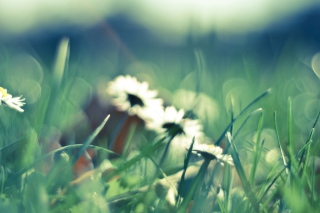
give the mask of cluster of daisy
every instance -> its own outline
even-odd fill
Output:
[[[121,111],[126,111],[130,115],[136,115],[143,119],[146,123],[146,128],[152,130],[169,138],[176,143],[179,143],[187,149],[189,148],[193,139],[196,141],[193,146],[193,151],[202,155],[204,158],[215,159],[223,163],[233,164],[231,156],[222,154],[222,150],[220,147],[204,143],[200,143],[205,137],[203,132],[203,128],[199,120],[189,118],[183,109],[177,109],[173,106],[163,107],[163,99],[157,98],[158,92],[154,90],[150,90],[148,82],[140,82],[134,77],[128,75],[124,76],[119,76],[113,81],[109,83],[107,90],[108,93],[113,97],[112,102],[117,109]]]
[[[23,96],[17,97],[11,97],[13,96],[6,91],[8,90],[1,87],[0,88],[0,106],[2,103],[4,104],[11,108],[12,108],[20,112],[22,112],[24,111],[21,107],[26,103],[22,102],[26,99],[22,98],[24,99],[20,98]]]

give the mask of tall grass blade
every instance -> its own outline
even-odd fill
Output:
[[[63,38],[60,42],[58,48],[54,65],[53,72],[53,78],[54,88],[56,89],[60,88],[61,83],[63,78],[64,73],[66,69],[69,56],[69,38]]]
[[[197,75],[196,92],[197,96],[200,93],[201,89],[201,84],[202,80],[201,82],[202,74],[204,73],[205,69],[205,64],[203,54],[200,50],[195,50],[194,53],[196,57],[197,67]]]
[[[179,192],[176,190],[176,188],[172,182],[170,181],[168,177],[162,169],[150,155],[146,154],[146,157],[148,157],[158,169],[161,174],[163,177],[172,188],[172,190],[173,188],[176,194]]]
[[[274,115],[274,122],[276,135],[278,144],[281,154],[282,159],[284,166],[286,169],[286,174],[288,175],[289,173],[288,166],[285,156],[284,152],[281,145],[279,134],[277,122],[277,114],[275,110]]]
[[[320,115],[320,111],[319,111],[316,118],[311,130],[308,138],[306,142],[307,144],[309,140],[310,142],[311,139],[310,134],[311,136],[311,131],[313,131],[315,129],[316,125],[318,122]],[[301,166],[301,164],[304,158],[305,153],[304,151],[301,155],[300,162],[299,161],[299,166]]]
[[[184,160],[184,165],[183,170],[180,181],[178,188],[178,194],[176,198],[176,201],[180,200],[179,199],[179,195],[180,197],[181,193],[185,179],[185,175],[188,167],[190,158],[192,153],[193,146],[195,141],[195,137],[193,137],[192,142],[193,143],[191,143],[189,148],[185,159]],[[176,203],[178,203],[177,201]]]
[[[127,156],[128,153],[131,145],[133,136],[135,132],[137,126],[138,125],[134,123],[134,124],[131,125],[128,135],[126,139],[125,148],[124,146],[123,156]]]
[[[315,169],[315,159],[317,158],[313,158],[311,168],[312,168],[311,171],[311,206],[314,207],[316,202],[315,197],[315,176],[316,178]]]
[[[222,189],[224,190],[224,196],[223,209],[222,211],[227,213],[228,212],[229,200],[230,190],[232,186],[232,184],[231,179],[232,181],[231,166],[228,164],[226,164],[225,167],[222,185]],[[220,199],[218,198],[218,203]]]
[[[73,158],[73,161],[71,162],[75,163],[84,152],[86,149],[92,142],[100,132],[105,125],[108,120],[110,117],[110,115],[108,115],[103,121],[94,131],[85,141],[80,148],[76,153]]]
[[[127,121],[129,117],[129,116],[126,112],[121,118],[112,134],[111,133],[110,141],[108,143],[109,148],[112,149],[115,144],[114,144],[118,135],[119,135],[121,130]]]
[[[267,90],[256,98],[245,107],[239,114],[239,115],[234,118],[228,125],[217,140],[215,144],[217,146],[219,146],[222,141],[222,140],[225,136],[225,135],[230,128],[237,119],[243,114],[253,105],[259,101],[261,99],[267,95],[270,94],[271,90],[272,89],[269,89]]]
[[[289,166],[289,170],[291,170],[291,166],[293,166],[294,162],[294,152],[293,135],[293,123],[292,106],[292,100],[290,96],[288,99],[288,121],[287,119],[288,125],[288,143],[289,159],[290,161]]]
[[[160,148],[161,145],[163,145],[163,140],[164,142],[165,138],[162,138],[156,143],[143,149],[140,154],[134,157],[128,161],[123,163],[113,172],[109,174],[102,178],[106,181],[108,181],[113,177],[128,169],[129,168],[137,162],[141,160],[143,158],[147,156],[155,151]]]
[[[231,147],[231,153],[234,163],[234,165],[239,176],[244,189],[245,193],[249,200],[253,208],[256,212],[259,212],[259,204],[257,199],[254,193],[253,192],[249,182],[247,178],[240,160],[238,152],[234,144],[231,136],[230,133],[227,133],[227,141],[230,143]]]
[[[194,196],[195,202],[193,205],[191,212],[197,207],[197,202],[199,197],[205,174],[210,162],[210,160],[204,160],[204,161],[199,170],[191,185],[191,186],[187,194],[183,200],[183,201],[179,207],[177,212],[179,213],[183,213],[187,211],[186,210],[189,204]]]
[[[260,158],[262,149],[261,147],[263,147],[264,139],[261,144],[260,142],[261,134],[262,133],[263,125],[264,113],[262,112],[259,119],[257,133],[257,139],[255,143],[255,149],[253,163],[250,175],[250,179],[249,180],[250,184],[252,184],[254,180],[255,175],[257,167],[259,163]]]
[[[51,123],[51,119],[53,118],[54,114],[54,110],[56,106],[57,99],[60,93],[62,81],[63,79],[64,73],[67,67],[69,56],[69,39],[67,38],[63,38],[60,42],[58,47],[54,64],[53,69],[52,79],[50,91],[50,98],[48,101],[48,103],[45,116],[45,120],[47,123]]]
[[[307,146],[306,151],[303,151],[302,155],[300,159],[301,164],[303,160],[301,159],[304,157],[303,155],[305,154],[305,157],[301,173],[304,174],[305,171],[309,161],[310,149],[312,141],[312,137],[314,132],[314,128],[312,128],[308,138],[308,140],[306,144]]]

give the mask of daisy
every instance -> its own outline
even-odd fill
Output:
[[[128,75],[124,76],[119,76],[113,81],[108,84],[107,92],[115,98],[112,101],[118,110],[123,111],[127,111],[129,115],[137,115],[142,118],[144,118],[148,115],[151,114],[150,111],[162,107],[163,100],[159,98],[156,98],[157,94],[157,91],[148,89],[149,86],[147,82],[140,82],[134,77]]]
[[[153,115],[151,120],[147,121],[146,126],[148,129],[153,130],[161,134],[165,134],[169,137],[174,138],[180,138],[181,140],[185,140],[191,142],[193,137],[197,139],[203,136],[202,127],[198,120],[185,118],[184,119],[185,113],[183,109],[177,110],[174,106],[170,106],[163,109],[159,110],[155,113]]]
[[[214,144],[207,144],[195,142],[193,146],[192,152],[193,151],[201,155],[206,159],[212,160],[214,159],[218,160],[221,164],[222,165],[224,165],[224,163],[227,163],[231,165],[234,165],[233,162],[231,155],[223,154],[223,151],[221,147],[213,145]],[[189,149],[190,145],[190,143],[185,143],[186,148]]]
[[[0,106],[3,103],[12,108],[20,112],[22,112],[24,111],[21,107],[26,103],[22,102],[26,99],[21,99],[22,96],[13,98],[12,95],[7,93],[7,89],[0,87]]]

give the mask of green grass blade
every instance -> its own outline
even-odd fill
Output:
[[[193,205],[192,210],[197,207],[197,198],[199,198],[199,193],[200,195],[201,188],[205,174],[210,162],[210,160],[204,160],[204,161],[199,170],[191,185],[191,186],[187,194],[183,200],[183,201],[179,207],[177,212],[179,213],[183,213],[187,211],[186,210],[189,204],[193,197],[194,196],[196,201],[195,201]]]
[[[136,123],[135,123],[131,125],[128,135],[126,139],[125,148],[124,146],[123,156],[127,156],[131,145],[132,139],[136,129],[137,125]]]
[[[42,161],[58,152],[60,152],[68,150],[72,150],[80,148],[84,144],[75,144],[71,145],[68,145],[52,151],[36,159],[34,162],[20,170],[20,171],[16,173],[6,181],[6,185],[9,186],[14,183],[14,181],[29,170],[36,166],[38,164],[42,162]],[[100,147],[93,145],[88,145],[87,148],[90,148],[98,151],[102,151],[107,153],[110,154],[118,155],[118,154],[112,151],[102,147]]]
[[[300,159],[301,164],[303,160],[302,157],[303,159],[303,154],[305,154],[305,158],[303,163],[302,172],[303,175],[306,170],[307,165],[309,160],[310,150],[311,145],[312,141],[312,137],[314,132],[314,128],[312,128],[311,132],[310,132],[308,140],[306,144],[307,146],[307,148],[303,150],[307,150],[305,151],[307,152],[303,151],[302,156]]]
[[[63,38],[60,42],[58,48],[54,65],[53,72],[53,78],[54,88],[56,89],[60,88],[60,87],[63,77],[65,71],[67,66],[69,55],[69,38]]]
[[[289,168],[290,171],[291,169],[290,167],[293,166],[294,162],[294,152],[293,135],[293,123],[292,106],[292,100],[290,96],[288,99],[288,121],[287,119],[288,125],[288,143],[289,159],[290,161]]]
[[[185,159],[184,160],[184,165],[183,170],[180,181],[178,188],[178,194],[176,198],[176,201],[179,201],[178,200],[182,190],[185,179],[185,175],[188,167],[190,158],[192,153],[193,146],[195,141],[195,137],[193,137],[192,142],[193,143],[191,143],[189,148]],[[179,202],[175,202],[177,203]]]
[[[162,144],[163,146],[163,142],[165,139],[166,138],[162,138],[156,143],[143,149],[140,154],[134,157],[128,161],[124,162],[122,162],[120,166],[113,172],[107,175],[103,178],[105,180],[103,181],[108,181],[113,177],[128,169],[129,168],[137,162],[141,160],[143,158],[152,153],[158,149],[159,149]]]
[[[119,122],[117,124],[115,129],[111,135],[110,140],[108,143],[110,149],[113,149],[115,144],[114,144],[118,135],[120,134],[121,130],[125,124],[128,120],[129,116],[126,112],[121,118]]]
[[[254,179],[257,167],[258,166],[261,155],[262,148],[260,147],[263,147],[264,139],[261,144],[260,141],[260,140],[263,127],[264,113],[262,112],[259,119],[257,133],[257,139],[255,143],[255,149],[253,163],[252,168],[250,173],[250,177],[249,180],[250,184],[253,184]]]
[[[84,152],[86,149],[92,142],[100,132],[105,125],[108,120],[110,116],[109,114],[103,121],[93,132],[85,141],[80,148],[73,157],[72,162],[75,163]]]
[[[261,99],[267,95],[271,92],[271,89],[269,89],[263,93],[256,98],[245,107],[239,114],[239,115],[234,118],[228,125],[217,140],[215,144],[217,146],[219,146],[222,141],[222,140],[225,136],[225,135],[230,128],[237,119],[243,114],[253,105],[259,101]]]
[[[1,148],[0,147],[0,152],[2,152],[11,147],[20,142],[24,139],[30,135],[26,135],[28,136],[25,136],[7,145]]]
[[[196,57],[197,67],[197,75],[196,92],[197,96],[200,93],[201,89],[201,84],[202,80],[201,82],[202,74],[204,73],[205,69],[205,64],[203,54],[200,50],[195,50],[195,52],[194,52]]]
[[[267,186],[269,182],[272,178],[273,177],[274,177],[277,172],[277,170],[279,165],[277,164],[275,164],[268,175],[268,176],[263,184],[261,185],[260,190],[257,197],[258,197],[259,201],[262,202],[262,198],[263,192],[265,192],[267,188]]]
[[[319,111],[316,118],[311,130],[312,131],[315,129],[316,125],[318,122],[320,115],[320,111]],[[300,166],[304,158],[305,153],[304,151],[301,155],[300,162],[299,161],[299,166]],[[311,131],[309,135],[309,136],[306,142],[307,143],[311,140],[312,136],[310,138],[311,133]]]
[[[4,168],[3,166],[0,166],[0,170],[1,180],[1,184],[0,188],[1,186],[0,190],[2,190],[0,192],[0,196],[2,196],[4,188],[5,177],[5,173]]]
[[[228,212],[227,210],[228,206],[224,203],[226,202],[222,203],[219,197],[217,197],[217,201],[221,211],[221,213],[227,213]]]
[[[231,136],[230,133],[227,133],[227,141],[230,143],[231,147],[231,153],[234,163],[234,165],[242,183],[245,193],[249,200],[253,208],[256,212],[259,212],[259,204],[257,199],[254,193],[253,192],[249,182],[247,178],[240,160],[238,152],[234,144]]]
[[[235,133],[233,137],[234,138],[238,137],[237,136],[241,131],[244,127],[247,122],[254,114],[262,112],[262,108],[259,108],[255,110],[248,115],[240,126],[239,128]]]
[[[233,124],[235,123],[231,122],[234,120],[234,101],[232,96],[230,96],[231,106],[230,112],[231,110],[231,117],[230,115],[231,119],[230,123],[232,123],[230,127],[229,133],[230,132],[232,135],[233,133],[233,129],[234,125]]]
[[[313,158],[312,162],[311,177],[311,187],[312,185],[311,190],[311,206],[313,206],[314,207],[316,202],[315,197],[316,197],[315,194],[315,174],[316,176],[315,171],[315,159],[317,158]]]
[[[227,213],[228,212],[229,200],[230,191],[232,184],[231,179],[232,181],[231,166],[228,164],[226,164],[225,167],[222,185],[222,189],[224,190],[224,198],[223,207],[222,211]],[[218,203],[220,199],[218,197]],[[221,206],[219,207],[221,208]]]
[[[168,177],[162,169],[151,156],[147,154],[146,157],[148,157],[153,163],[157,168],[160,173],[167,182],[172,188],[172,190],[173,188],[176,194],[179,192],[176,190],[176,188],[168,178]]]
[[[288,165],[285,157],[284,152],[282,148],[279,135],[277,123],[277,115],[275,111],[274,114],[274,122],[276,135],[279,148],[281,153],[282,159],[284,166],[286,169],[286,173],[288,176],[289,172],[289,171],[287,167]]]
[[[55,114],[54,112],[56,108],[57,99],[60,94],[61,87],[63,79],[64,73],[67,67],[69,56],[69,39],[67,38],[63,38],[60,42],[57,51],[53,69],[52,80],[50,86],[50,99],[49,99],[45,115],[45,121],[50,124],[52,121],[53,117]]]

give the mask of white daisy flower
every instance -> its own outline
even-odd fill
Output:
[[[26,103],[22,102],[26,99],[21,99],[22,96],[18,97],[12,97],[12,95],[7,93],[7,89],[0,87],[0,106],[3,103],[12,108],[20,112],[22,112],[24,111],[21,107]]]
[[[168,137],[177,138],[191,142],[193,137],[197,139],[203,137],[202,126],[198,120],[186,119],[184,117],[185,113],[183,109],[178,110],[173,106],[169,106],[164,109],[160,110],[153,114],[152,119],[146,123],[146,127],[151,130],[153,130],[161,134],[167,134]]]
[[[157,91],[148,89],[149,86],[147,82],[140,82],[134,77],[128,75],[124,76],[119,76],[113,81],[108,84],[107,92],[115,98],[112,101],[115,106],[116,106],[118,110],[123,111],[127,111],[129,115],[137,115],[142,118],[144,118],[148,115],[151,114],[150,111],[162,107],[163,100],[159,98],[156,98],[157,94]]]
[[[224,163],[227,163],[231,165],[234,165],[233,162],[231,155],[223,154],[222,155],[223,151],[221,147],[213,145],[214,144],[207,144],[195,142],[192,150],[193,151],[200,154],[205,158],[213,160],[213,159],[217,159],[221,164],[222,165],[224,165]],[[191,143],[185,143],[187,149],[189,149]]]

